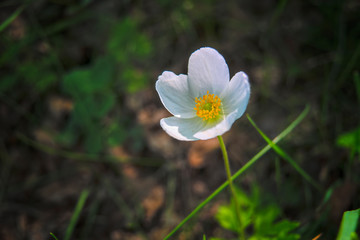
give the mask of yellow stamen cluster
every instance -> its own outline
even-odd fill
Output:
[[[207,94],[199,98],[195,97],[195,108],[197,116],[198,116],[204,120],[214,119],[220,114],[221,110],[221,99],[217,96],[213,94],[209,94],[209,91],[207,91]]]

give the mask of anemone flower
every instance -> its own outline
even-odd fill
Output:
[[[214,49],[209,47],[203,47],[191,54],[188,65],[188,75],[181,74],[177,75],[169,71],[164,71],[158,78],[156,85],[156,89],[165,108],[174,116],[161,119],[160,124],[163,129],[171,136],[179,140],[187,141],[204,140],[214,138],[223,134],[229,130],[236,119],[240,118],[243,114],[247,106],[250,95],[250,87],[247,75],[243,72],[237,72],[230,81],[228,66],[223,56]]]

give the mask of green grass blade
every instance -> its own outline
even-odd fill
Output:
[[[81,212],[83,208],[87,198],[89,194],[89,190],[85,189],[86,190],[83,190],[80,196],[78,201],[71,219],[68,227],[67,228],[64,240],[70,240],[72,234],[76,224],[79,218]]]
[[[295,169],[297,171],[311,184],[316,188],[319,190],[321,190],[321,186],[309,175],[293,160],[290,156],[266,136],[259,128],[251,118],[248,114],[247,117],[250,122],[259,133],[264,139],[273,149],[277,154],[289,162]]]
[[[165,240],[169,239],[172,235],[173,235],[189,220],[194,216],[208,203],[214,198],[223,190],[228,186],[228,181],[224,183],[219,187],[209,196],[202,202],[185,218],[163,239]],[[306,107],[304,111],[283,131],[276,137],[273,140],[274,143],[277,143],[293,130],[305,117],[309,111],[309,107]],[[258,159],[271,149],[270,145],[267,145],[260,151],[240,169],[232,176],[232,180],[235,180],[237,178],[253,165]]]
[[[101,200],[102,200],[99,193],[92,202],[90,206],[89,205],[89,210],[85,221],[84,222],[84,227],[83,227],[80,239],[83,240],[89,239],[89,234],[91,234],[91,231],[94,226],[95,220],[96,222],[97,212],[99,211]]]
[[[360,210],[360,209],[358,209],[356,210],[344,212],[340,228],[338,235],[336,239],[339,240],[350,240],[351,238],[352,233],[356,231],[356,228],[359,220]]]
[[[55,240],[59,240],[58,239],[51,231],[50,234]]]
[[[25,6],[22,6],[20,7],[8,18],[0,25],[0,32],[1,32],[13,21],[14,21],[17,16],[23,11],[24,7]]]

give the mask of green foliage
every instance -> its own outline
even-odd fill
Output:
[[[356,209],[358,210],[349,211],[345,212],[343,216],[340,228],[338,235],[336,239],[339,240],[354,240],[358,239],[358,236],[355,231],[356,231],[356,228],[359,222],[360,209]]]
[[[244,192],[239,189],[236,190],[237,198],[240,206],[242,226],[246,229],[253,229],[253,233],[249,239],[252,240],[264,239],[273,240],[283,240],[300,239],[299,235],[291,232],[298,227],[299,223],[286,220],[279,220],[281,214],[281,210],[277,205],[273,203],[266,205],[261,201],[262,197],[257,187],[253,187],[251,196],[247,196]],[[238,224],[236,214],[234,202],[230,203],[232,204],[220,206],[215,217],[222,227],[235,233],[239,234]],[[215,240],[215,238],[211,239]]]
[[[132,138],[134,143],[133,150],[140,150],[143,142],[138,140],[143,136],[139,132],[139,128],[130,124],[127,118],[116,118],[111,122],[107,124],[103,123],[104,118],[113,110],[116,104],[117,94],[114,88],[115,80],[114,76],[116,63],[111,57],[98,58],[92,65],[85,68],[73,70],[66,75],[63,80],[63,88],[65,92],[71,96],[74,102],[74,108],[71,117],[65,130],[58,136],[58,140],[64,144],[70,146],[75,143],[80,136],[84,136],[84,143],[86,150],[90,153],[99,153],[106,145],[113,146],[121,144],[128,138]]]
[[[63,90],[66,94],[70,95],[74,102],[74,108],[67,126],[65,130],[58,136],[58,140],[65,145],[70,146],[74,144],[78,139],[83,138],[86,151],[90,153],[97,153],[103,150],[105,146],[113,146],[121,144],[127,139],[132,138],[132,150],[139,151],[143,146],[141,130],[126,118],[126,116],[113,117],[111,122],[104,123],[104,119],[112,112],[120,112],[115,110],[115,106],[119,98],[122,94],[133,93],[147,86],[147,78],[146,72],[135,66],[141,63],[151,54],[151,46],[150,42],[145,35],[139,32],[136,22],[130,18],[126,18],[114,26],[109,38],[107,46],[107,54],[94,60],[89,66],[72,70],[64,76],[62,83]]]
[[[147,85],[147,80],[148,78],[145,72],[136,67],[136,63],[143,63],[150,55],[152,50],[152,46],[150,41],[145,34],[139,32],[136,21],[130,18],[126,18],[114,26],[107,47],[109,55],[113,57],[117,62],[120,70],[119,79],[127,93],[133,93],[143,88]]]
[[[337,145],[348,149],[352,152],[356,153],[356,152],[360,153],[360,127],[357,128],[344,134],[343,134],[338,137],[336,143],[337,141]]]
[[[125,18],[124,20],[115,25],[108,43],[108,50],[111,55],[115,57],[117,61],[123,64],[129,64],[130,60],[147,57],[151,51],[151,46],[150,42],[146,36],[138,31],[136,21],[130,18]]]
[[[124,69],[121,73],[120,79],[125,86],[127,92],[132,93],[136,92],[141,89],[142,89],[147,86],[147,77],[144,73],[144,72],[138,69],[129,66],[128,68]]]
[[[51,56],[46,56],[41,59],[37,61],[29,60],[25,60],[16,65],[16,68],[14,72],[3,77],[0,83],[0,92],[8,92],[14,89],[16,84],[20,84],[24,85],[28,87],[33,91],[40,94],[45,92],[51,88],[57,82],[58,78],[56,74],[53,70],[51,64],[53,60]]]
[[[52,85],[56,83],[57,79],[57,77],[48,62],[49,61],[49,57],[47,57],[37,63],[32,62],[34,61],[29,61],[25,62],[18,67],[18,77],[24,80],[27,84],[28,85],[35,89],[38,93],[44,92],[49,89]]]
[[[74,102],[74,109],[72,113],[72,118],[69,122],[67,129],[59,138],[64,144],[72,144],[76,138],[74,134],[78,133],[77,128],[85,137],[85,145],[87,150],[91,153],[98,153],[103,147],[103,140],[106,135],[104,131],[106,131],[101,124],[101,120],[106,116],[113,107],[115,103],[116,97],[113,87],[114,73],[115,66],[113,61],[109,58],[98,58],[93,64],[86,68],[76,69],[65,75],[62,83],[64,91],[71,96]]]

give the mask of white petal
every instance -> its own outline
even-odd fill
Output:
[[[168,71],[164,71],[162,75],[160,75],[156,83],[156,89],[162,102],[166,109],[176,117],[189,118],[196,116],[196,113],[194,109],[195,105],[194,99],[191,97],[188,86],[188,79],[186,75],[176,75],[173,73]]]
[[[198,132],[205,127],[206,123],[201,118],[197,117],[191,118],[189,119],[173,117],[168,117],[170,118],[164,118],[160,120],[160,124],[167,134],[179,140],[186,141],[191,141],[200,140],[193,135]]]
[[[172,117],[161,119],[160,124],[163,129],[171,136],[179,140],[186,141],[205,140],[213,138],[223,134],[229,130],[237,118],[235,111],[224,118],[221,122],[215,123],[207,122],[198,117],[187,119],[182,118]]]
[[[206,94],[207,90],[212,94],[219,95],[225,88],[229,82],[229,70],[225,60],[222,55],[218,53],[215,49],[207,47],[205,48],[201,48],[193,53],[189,58],[188,69],[189,84],[190,90],[194,97],[198,97]]]
[[[220,123],[219,121],[216,125],[212,124],[212,125],[209,124],[205,127],[193,135],[195,137],[202,140],[210,139],[224,134],[225,132],[229,131],[236,119],[238,119],[236,111],[224,117],[224,118]]]
[[[234,75],[226,89],[221,93],[220,98],[222,100],[224,112],[225,115],[229,115],[231,113],[235,112],[235,120],[240,117],[241,117],[245,110],[247,106],[249,100],[250,94],[250,85],[248,80],[248,76],[243,72],[239,72]]]

